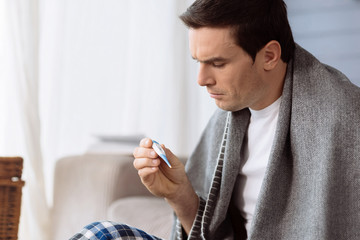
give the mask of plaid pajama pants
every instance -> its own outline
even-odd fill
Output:
[[[68,240],[116,240],[120,239],[127,240],[162,240],[154,236],[150,235],[139,229],[134,228],[124,224],[120,224],[109,221],[104,221],[102,222],[95,222],[84,227],[82,231],[78,233]]]

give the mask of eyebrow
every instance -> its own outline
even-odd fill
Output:
[[[208,59],[202,60],[196,59],[195,57],[191,57],[195,60],[199,62],[207,64],[217,62],[224,62],[228,60],[228,59],[221,57],[213,57]]]

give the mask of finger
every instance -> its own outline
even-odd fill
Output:
[[[134,167],[138,170],[139,170],[143,168],[154,167],[158,167],[160,164],[160,159],[158,158],[154,159],[144,158],[136,158],[133,162]]]
[[[154,173],[155,173],[160,169],[157,167],[146,167],[148,168],[143,168],[139,170],[138,171],[138,175],[140,176],[141,180],[145,185],[150,184],[154,177]]]
[[[140,142],[140,147],[151,148],[152,146],[152,140],[149,138],[143,138]]]
[[[176,155],[173,154],[171,150],[167,148],[163,145],[162,146],[166,154],[166,156],[168,160],[172,166],[176,164],[179,164],[180,162],[176,156]]]
[[[151,148],[140,147],[136,147],[134,150],[133,155],[135,158],[157,158],[158,156],[156,152]]]

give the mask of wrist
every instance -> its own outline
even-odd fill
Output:
[[[189,234],[196,216],[199,206],[200,200],[189,181],[188,183],[180,189],[172,196],[165,198],[168,203],[173,209],[176,215],[179,219],[186,233]]]
[[[192,203],[196,202],[193,200],[198,199],[198,197],[189,180],[187,179],[186,181],[179,185],[179,187],[173,193],[166,196],[165,195],[165,200],[171,205],[181,206],[186,205],[190,204],[188,203]]]

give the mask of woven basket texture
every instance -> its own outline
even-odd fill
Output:
[[[21,180],[23,161],[22,157],[0,157],[0,240],[13,240],[17,239],[18,234],[18,230],[21,208],[21,204],[22,188],[24,185],[24,181]]]

